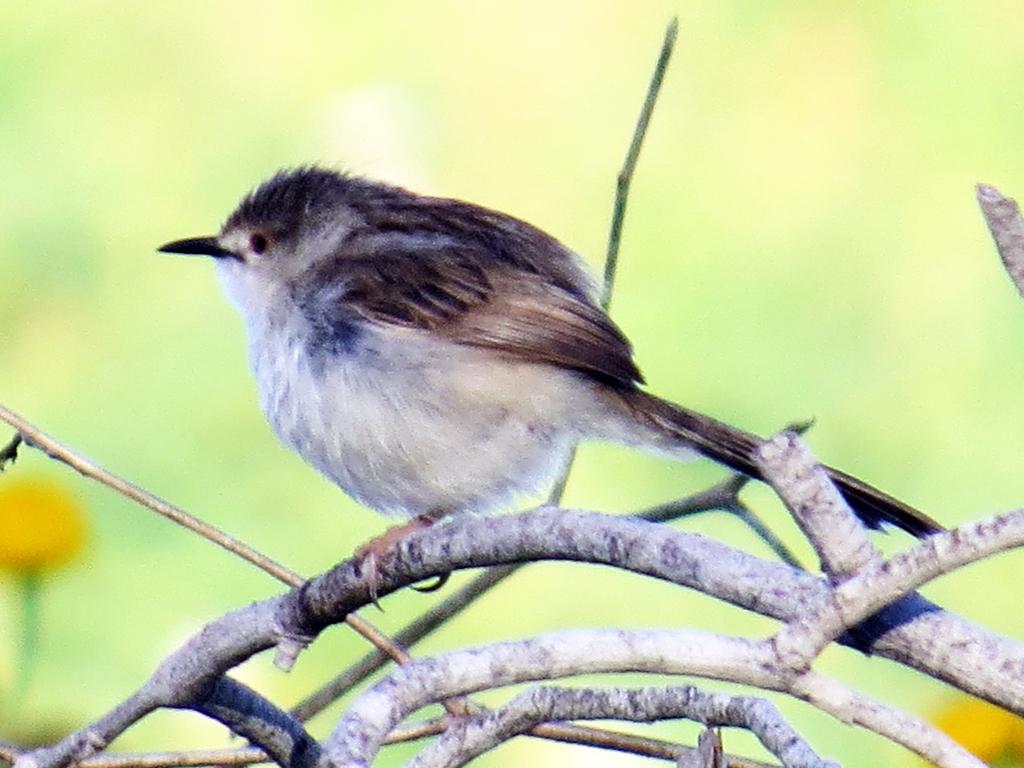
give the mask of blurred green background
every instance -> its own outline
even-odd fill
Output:
[[[319,162],[503,209],[551,231],[598,266],[604,249],[613,188],[667,18],[678,13],[681,36],[634,183],[613,309],[654,391],[753,430],[769,432],[796,418],[817,417],[810,439],[817,454],[954,524],[1022,503],[1024,305],[1004,276],[972,195],[978,180],[1024,196],[1023,13],[1016,2],[887,3],[748,2],[116,3],[3,3],[0,11],[0,400],[101,463],[221,527],[306,575],[324,570],[385,526],[277,445],[258,410],[240,321],[223,299],[209,263],[154,254],[160,242],[214,230],[244,192],[283,165]],[[227,554],[28,450],[0,483],[31,469],[68,486],[89,516],[89,545],[73,565],[44,579],[39,664],[25,697],[0,701],[0,738],[49,739],[96,716],[137,687],[163,656],[206,621],[236,606],[279,592],[277,583]],[[515,577],[418,649],[421,653],[574,625],[687,626],[747,634],[766,633],[772,624],[675,589],[598,568],[538,564]],[[586,446],[572,475],[567,501],[586,508],[624,512],[690,492],[722,475],[708,464],[677,465],[614,447]],[[1020,558],[1011,553],[928,586],[926,595],[1000,632],[1024,636],[1018,592]],[[957,693],[890,663],[835,649],[820,668],[928,718],[956,706]],[[285,705],[367,649],[346,627],[330,630],[287,676],[258,658],[238,674]],[[819,750],[852,766],[916,764],[908,754],[787,699],[778,703]],[[158,713],[117,742],[118,749],[228,745],[224,730],[192,714]],[[641,760],[520,740],[479,762],[483,765],[630,766]],[[16,578],[0,579],[0,691],[10,690],[21,628]],[[763,555],[765,547],[730,518],[710,514],[682,524]],[[395,629],[440,597],[407,593],[390,598],[373,620]],[[808,553],[770,492],[752,487],[746,496],[803,555]],[[727,734],[726,748],[763,756],[748,738]],[[670,723],[644,732],[689,739],[693,729]],[[311,726],[325,734],[340,711],[337,706]],[[381,765],[397,765],[411,750],[386,751]],[[890,551],[909,542],[895,533],[882,542]]]

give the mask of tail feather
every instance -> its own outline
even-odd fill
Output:
[[[627,400],[633,411],[658,431],[694,449],[701,454],[734,470],[758,480],[765,480],[751,457],[763,439],[714,419],[668,402],[646,392],[635,390],[627,395]],[[944,529],[935,520],[905,503],[840,470],[824,466],[826,472],[860,519],[871,528],[879,528],[882,523],[890,523],[919,538]]]

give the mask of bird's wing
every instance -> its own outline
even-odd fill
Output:
[[[315,314],[339,326],[358,321],[425,330],[458,344],[491,349],[516,360],[549,364],[579,371],[599,380],[619,387],[631,387],[642,379],[627,339],[602,309],[589,298],[582,270],[577,280],[559,278],[579,269],[572,254],[558,244],[559,253],[548,255],[565,260],[546,274],[535,253],[532,259],[503,259],[491,243],[447,237],[385,236],[377,229],[362,239],[357,233],[340,246],[333,258],[320,263],[303,282],[311,286],[331,286],[329,306],[324,306],[322,287]],[[548,247],[555,242],[535,229]],[[487,232],[493,240],[502,233]]]

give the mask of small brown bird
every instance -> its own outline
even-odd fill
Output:
[[[628,340],[596,301],[596,285],[576,255],[544,232],[516,218],[466,202],[418,195],[392,186],[319,168],[281,171],[246,197],[216,235],[169,242],[160,251],[215,256],[224,284],[248,325],[251,359],[264,412],[280,439],[354,498],[379,511],[425,522],[465,512],[490,512],[548,483],[578,439],[610,440],[682,459],[697,453],[761,480],[751,456],[760,438],[646,392]],[[888,522],[918,537],[942,529],[927,516],[846,473],[829,468],[828,473],[859,516],[872,528]]]

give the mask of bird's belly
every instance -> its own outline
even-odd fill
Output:
[[[254,359],[264,409],[279,438],[353,497],[378,511],[405,516],[439,512],[487,511],[511,502],[518,495],[534,491],[551,478],[571,448],[572,436],[530,399],[531,366],[495,362],[474,350],[410,338],[405,343],[367,336],[350,353],[319,359],[303,352],[301,342],[284,342],[288,352]]]

